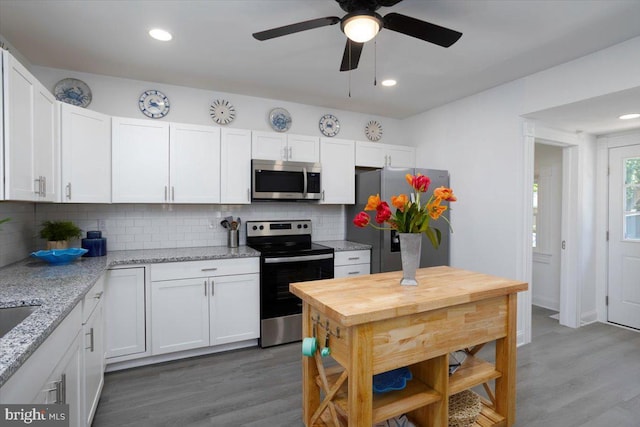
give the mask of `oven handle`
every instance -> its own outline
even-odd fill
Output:
[[[334,258],[333,254],[322,254],[318,255],[313,255],[297,256],[285,257],[265,258],[264,261],[265,264],[273,264],[294,262],[311,261],[327,259],[332,259]]]

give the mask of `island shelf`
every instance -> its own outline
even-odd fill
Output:
[[[325,370],[320,354],[303,358],[303,419],[307,427],[314,425],[345,425],[351,427],[370,425],[404,413],[419,427],[448,426],[448,396],[482,384],[488,392],[489,400],[483,399],[483,410],[475,425],[483,427],[510,427],[515,421],[515,337],[517,292],[528,289],[526,283],[448,267],[434,267],[418,270],[417,277],[420,285],[413,287],[399,285],[401,272],[290,284],[291,291],[303,300],[303,335],[310,337],[316,332],[321,345],[328,336],[332,359],[338,364]],[[372,390],[373,375],[405,366],[409,366],[414,377],[403,390],[374,394]],[[460,368],[450,377],[448,366],[449,353],[461,349],[470,349],[470,354]],[[473,348],[495,340],[496,363],[492,364],[477,357]],[[493,392],[488,385],[489,381],[495,383]]]

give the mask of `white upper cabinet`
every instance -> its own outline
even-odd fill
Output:
[[[111,203],[111,116],[106,115],[83,108],[61,103],[61,141],[62,201],[73,203]]]
[[[170,201],[177,203],[220,203],[220,129],[216,127],[171,123],[170,128]]]
[[[3,59],[3,108],[4,118],[3,122],[4,142],[4,174],[5,180],[4,195],[7,200],[43,201],[57,201],[59,197],[58,183],[59,162],[58,118],[55,98],[7,51],[2,51]]]
[[[247,130],[227,128],[221,128],[221,140],[220,163],[221,172],[220,193],[220,202],[232,204],[248,204],[252,201],[250,192],[251,186],[251,131]]]
[[[406,146],[383,144],[372,142],[360,141],[356,141],[356,166],[381,168],[386,166],[410,168],[415,167],[415,148]]]
[[[285,134],[270,132],[262,132],[254,131],[252,134],[252,158],[256,159],[273,160],[281,160],[305,162],[319,162],[320,148],[319,137],[301,135]]]
[[[170,201],[169,186],[169,123],[149,120],[121,118],[113,117],[112,122],[112,154],[113,158],[112,175],[112,202],[166,203]]]
[[[320,203],[329,204],[351,204],[355,203],[355,145],[354,141],[331,138],[321,138],[321,146],[320,155],[322,167],[322,182],[323,196]]]
[[[113,118],[112,122],[113,182],[112,202],[161,203],[218,203],[220,199],[220,128],[203,126],[178,124],[139,119]]]

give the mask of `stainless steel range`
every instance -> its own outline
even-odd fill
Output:
[[[246,223],[247,233],[247,245],[261,252],[260,294],[261,328],[260,346],[265,347],[302,340],[302,303],[300,299],[289,292],[289,283],[334,278],[334,249],[311,242],[312,226],[311,220],[287,220],[285,221],[250,221]]]

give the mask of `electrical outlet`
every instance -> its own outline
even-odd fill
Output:
[[[97,222],[98,230],[100,230],[102,231],[106,230],[106,220],[102,219],[98,219]]]

